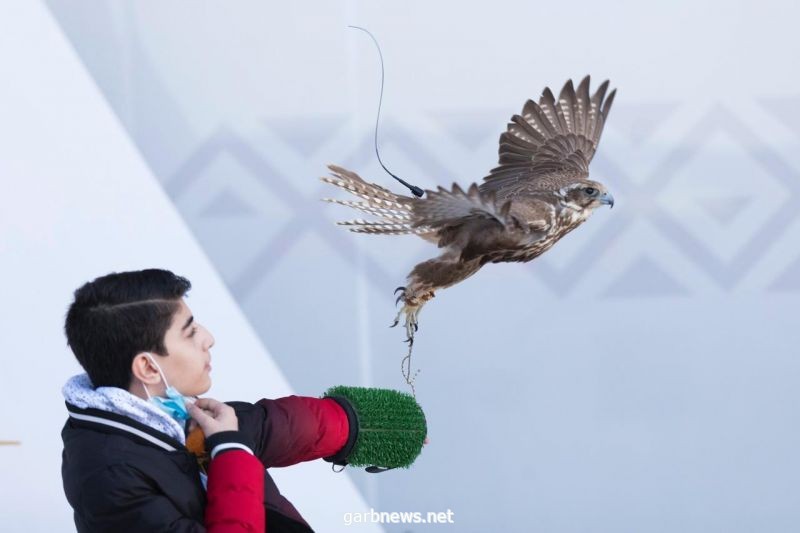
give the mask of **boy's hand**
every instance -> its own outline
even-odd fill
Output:
[[[233,408],[226,404],[210,398],[201,398],[192,403],[187,403],[187,409],[189,413],[201,428],[206,438],[216,433],[223,431],[238,431],[238,419]]]

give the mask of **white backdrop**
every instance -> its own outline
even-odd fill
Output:
[[[98,274],[160,265],[186,276],[194,283],[188,302],[195,316],[212,330],[217,340],[214,350],[214,384],[208,396],[251,401],[293,393],[280,370],[275,365],[186,226],[136,150],[44,6],[32,2],[0,7],[0,58],[5,80],[0,91],[0,145],[4,146],[0,164],[4,194],[0,220],[0,253],[2,257],[0,334],[3,374],[0,391],[3,417],[0,439],[21,441],[21,445],[0,447],[0,478],[4,479],[0,509],[4,531],[74,531],[71,512],[62,492],[60,473],[60,431],[67,417],[60,390],[66,378],[81,371],[62,336],[63,320],[74,289]],[[276,481],[312,526],[342,523],[342,510],[365,511],[369,509],[347,476],[335,476],[323,462],[273,470]],[[326,505],[318,503],[324,493]]]
[[[69,526],[58,480],[58,434],[64,415],[57,390],[76,367],[65,347],[60,325],[73,288],[112,269],[164,266],[188,276],[196,285],[189,303],[217,337],[214,394],[224,398],[277,395],[289,388],[312,396],[337,383],[405,388],[400,376],[401,332],[386,328],[394,315],[392,291],[415,263],[436,252],[421,240],[350,235],[332,224],[349,214],[317,200],[334,192],[315,179],[334,161],[390,188],[395,186],[376,164],[371,144],[379,75],[376,53],[366,35],[346,28],[349,23],[370,28],[382,44],[388,74],[381,137],[382,155],[394,172],[424,187],[479,180],[496,163],[497,137],[525,100],[587,73],[620,89],[591,172],[618,200],[613,210],[603,210],[541,258],[524,265],[491,265],[459,286],[441,292],[423,313],[415,351],[419,399],[429,419],[431,442],[412,469],[373,476],[358,471],[334,477],[324,464],[303,466],[297,485],[281,485],[320,531],[348,530],[337,516],[365,505],[381,511],[454,511],[453,531],[634,532],[794,532],[800,522],[797,305],[800,286],[800,142],[799,40],[794,37],[800,8],[788,2],[679,1],[666,3],[497,1],[490,4],[455,2],[123,2],[47,0],[52,20],[34,2],[2,5],[0,126],[2,354],[6,369],[0,390],[8,439],[22,439],[22,447],[0,447],[3,468],[18,484],[5,489],[1,511],[24,523],[42,501],[63,512],[50,522]],[[437,528],[386,525],[393,533]]]

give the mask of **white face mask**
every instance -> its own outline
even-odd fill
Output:
[[[190,416],[186,407],[186,403],[194,403],[193,399],[182,395],[178,390],[169,385],[166,377],[159,365],[149,353],[145,354],[156,367],[166,386],[166,398],[155,396],[151,396],[145,384],[142,381],[142,385],[145,391],[149,401],[153,403],[173,418],[180,422],[190,419]]]

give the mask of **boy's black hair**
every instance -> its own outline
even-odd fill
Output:
[[[135,355],[144,351],[167,356],[164,338],[181,299],[191,288],[190,281],[167,270],[148,269],[144,270],[108,274],[85,284],[74,292],[74,300],[66,314],[65,329],[68,344],[95,387],[108,386],[128,389],[132,379],[131,365]]]

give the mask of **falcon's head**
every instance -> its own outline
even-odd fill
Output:
[[[565,187],[559,189],[558,193],[565,205],[578,211],[589,210],[593,210],[603,205],[608,205],[613,208],[614,202],[614,198],[607,190],[604,185],[598,182],[586,179],[583,179],[572,183]]]

